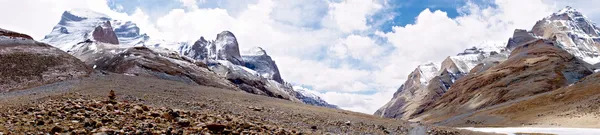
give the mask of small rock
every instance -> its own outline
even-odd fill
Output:
[[[136,105],[136,106],[133,107],[134,112],[137,113],[143,113],[144,111],[145,110],[141,107]]]
[[[352,124],[350,123],[352,122],[349,121],[345,122],[346,127],[347,126],[350,126]]]
[[[207,127],[206,128],[214,132],[218,132],[223,131],[226,127],[225,125],[219,124],[209,124],[205,126]]]
[[[316,130],[317,130],[317,126],[311,126],[311,129]]]
[[[40,120],[38,121],[37,121],[36,125],[40,126],[38,125],[44,125],[46,123],[44,121]]]
[[[190,121],[188,119],[180,118],[178,119],[177,120],[177,124],[183,127],[187,127],[190,126]]]
[[[116,95],[114,91],[115,90],[110,90],[109,95],[108,97],[110,101],[114,101],[116,97]]]
[[[50,133],[62,133],[64,129],[58,126],[54,126],[51,130]]]

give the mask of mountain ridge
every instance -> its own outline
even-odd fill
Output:
[[[75,9],[64,12],[60,21],[42,41],[58,47],[83,60],[90,66],[102,70],[133,75],[148,75],[169,80],[174,80],[186,82],[194,82],[202,85],[215,86],[223,88],[230,88],[229,85],[237,86],[242,90],[252,93],[286,99],[299,102],[306,101],[305,103],[330,107],[333,106],[318,98],[308,98],[300,92],[294,91],[291,85],[282,79],[277,66],[270,56],[261,48],[262,55],[256,55],[242,56],[235,36],[232,32],[224,31],[217,34],[216,40],[208,41],[202,37],[192,44],[185,42],[173,42],[152,38],[146,34],[140,33],[140,29],[135,23],[128,21],[115,20],[106,15],[85,9]],[[200,76],[209,72],[216,72],[215,75],[225,79],[230,84],[224,84],[205,80],[209,76]],[[131,55],[139,55],[143,58],[133,57],[127,57]],[[132,62],[138,64],[130,65],[122,62]],[[207,71],[196,72],[191,70],[203,70]],[[160,63],[171,66],[159,66]],[[201,68],[191,68],[194,66],[201,66]]]

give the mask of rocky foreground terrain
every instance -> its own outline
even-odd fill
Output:
[[[110,73],[112,74],[96,74],[86,78],[61,82],[30,89],[9,92],[0,94],[0,123],[0,132],[4,134],[14,134],[64,133],[83,134],[99,133],[114,134],[226,134],[483,134],[475,132],[442,127],[437,127],[414,123],[409,123],[391,119],[379,118],[375,116],[336,109],[308,105],[275,98],[256,95],[238,91],[234,91],[150,78],[130,76]],[[110,91],[115,91],[113,96]]]

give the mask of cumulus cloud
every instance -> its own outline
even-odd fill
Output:
[[[330,3],[329,8],[328,19],[332,20],[332,27],[338,27],[341,31],[346,32],[351,32],[359,30],[365,30],[369,28],[367,24],[367,17],[374,14],[377,11],[382,8],[382,5],[377,2],[379,1],[373,0],[347,0],[337,3]]]
[[[330,51],[333,55],[339,58],[343,59],[347,57],[352,57],[352,58],[370,62],[375,58],[378,58],[383,52],[383,48],[378,45],[374,40],[369,37],[356,35],[350,35],[345,38],[339,40],[335,45],[331,46]]]

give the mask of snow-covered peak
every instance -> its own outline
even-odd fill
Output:
[[[554,15],[567,14],[582,14],[576,10],[576,9],[569,6],[568,6],[564,8],[555,13],[554,14]]]
[[[141,33],[139,27],[134,23],[130,21],[114,20],[104,14],[89,10],[83,9],[74,9],[72,10],[66,11],[62,14],[60,22],[54,27],[50,34],[46,35],[41,41],[59,48],[64,51],[68,51],[79,43],[88,40],[95,40],[93,36],[93,31],[102,29],[102,32],[106,32],[110,31],[116,35],[118,42],[112,41],[108,43],[114,44],[116,43],[122,46],[139,46],[162,47],[163,44],[167,44],[171,45],[171,43],[169,42],[157,40],[151,40],[155,42],[149,43],[151,41],[150,37],[145,34]],[[168,48],[171,49],[178,48],[169,46]]]
[[[240,65],[243,63],[239,49],[239,46],[236,37],[231,32],[227,31],[224,31],[218,34],[216,39],[214,42],[216,54],[216,59],[221,60],[227,60],[233,63],[233,64]]]
[[[317,93],[313,91],[301,86],[293,86],[293,89],[298,92],[305,96],[310,98],[317,99],[321,100],[321,98],[315,94]]]
[[[568,7],[537,22],[531,30],[536,37],[546,39],[557,41],[557,46],[590,64],[595,64],[600,62],[600,29],[590,20],[581,13],[570,7]]]
[[[428,83],[428,81],[435,77],[438,70],[439,69],[437,65],[433,63],[428,63],[420,65],[417,68],[419,72],[420,76],[419,81],[424,84]]]
[[[332,105],[323,100],[321,97],[317,96],[317,94],[316,92],[304,87],[298,86],[293,86],[293,90],[299,93],[298,94],[296,97],[304,102],[304,103],[313,105],[326,107],[331,108],[338,108],[338,106],[334,105]]]
[[[104,14],[97,12],[86,9],[82,9],[76,8],[78,9],[73,9],[66,11],[63,13],[63,17],[65,17],[65,15],[71,16],[75,16],[81,18],[110,18],[110,17]]]
[[[259,47],[253,47],[247,50],[243,51],[241,55],[244,56],[260,56],[267,55],[266,51],[263,48]]]
[[[216,40],[212,41],[206,41],[203,36],[193,44],[185,44],[179,47],[179,52],[185,55],[194,59],[202,61],[213,60],[226,60],[236,65],[243,65],[243,59],[242,59],[236,37],[231,32],[227,31],[223,31],[217,35]]]

